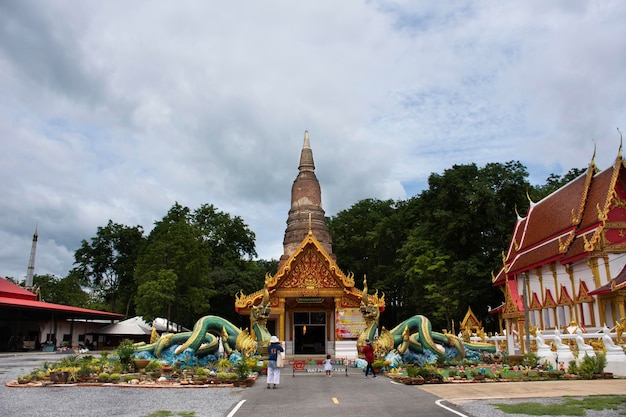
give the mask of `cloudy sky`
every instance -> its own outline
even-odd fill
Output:
[[[130,226],[142,225],[147,233],[176,201],[193,209],[205,203],[242,218],[256,234],[259,258],[276,259],[282,254],[282,240],[305,129],[309,131],[326,214],[331,216],[364,198],[405,199],[424,190],[429,173],[440,173],[454,164],[520,161],[529,169],[532,184],[543,183],[548,175],[588,166],[596,141],[599,168],[611,166],[621,142],[616,127],[626,131],[626,6],[622,1],[532,1],[462,2],[321,0],[313,1],[47,1],[3,0],[0,7],[0,276],[26,277],[33,231],[39,229],[36,273],[65,276],[72,265],[74,251],[110,220]]]

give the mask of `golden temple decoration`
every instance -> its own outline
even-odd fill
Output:
[[[508,273],[509,269],[508,265],[506,263],[506,255],[504,251],[501,252],[503,267],[505,272]]]
[[[558,238],[559,248],[559,252],[562,253],[566,253],[569,248],[575,237],[575,233],[576,232],[572,231],[568,234],[568,236],[565,242],[562,241],[561,237]]]
[[[510,282],[504,285],[506,286],[505,297],[505,303],[503,309],[502,318],[518,318],[523,317],[523,311],[519,309],[517,304],[511,295],[510,289],[509,285],[514,285]]]
[[[594,152],[591,161],[587,170],[583,193],[582,193],[577,213],[573,208],[571,212],[572,218],[572,226],[577,226],[581,222],[587,200],[588,194],[593,176],[594,176],[597,170],[595,166],[595,156],[596,152],[595,147],[595,141],[594,144]]]
[[[601,227],[597,229],[596,230],[592,236],[591,239],[587,239],[587,235],[583,235],[583,237],[584,247],[585,251],[590,252],[594,250],[596,243],[600,240],[602,232],[602,228]]]

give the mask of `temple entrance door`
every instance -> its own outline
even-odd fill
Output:
[[[294,354],[316,354],[321,355],[325,354],[326,342],[326,312],[294,312]]]

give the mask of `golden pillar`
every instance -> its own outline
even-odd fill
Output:
[[[285,324],[285,298],[279,298],[280,315],[279,316],[279,338],[281,341],[285,341],[286,339]]]

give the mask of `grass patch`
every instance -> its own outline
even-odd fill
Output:
[[[498,409],[507,414],[522,414],[538,416],[586,416],[586,410],[616,410],[621,406],[626,404],[626,396],[592,396],[581,399],[567,398],[561,403],[555,404],[545,404],[530,402],[525,402],[514,404],[490,404]]]
[[[170,411],[163,410],[159,410],[155,412],[145,416],[143,417],[171,417],[175,416],[184,417],[195,417],[196,415],[197,414],[193,411],[189,412],[180,412],[174,413]]]

